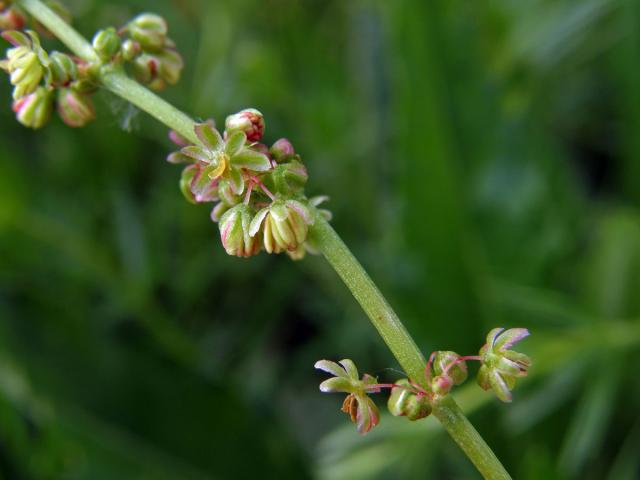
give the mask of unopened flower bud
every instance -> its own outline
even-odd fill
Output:
[[[16,114],[17,120],[26,127],[37,129],[45,125],[49,119],[52,111],[53,103],[53,92],[43,87],[38,87],[35,91],[13,102],[13,110]]]
[[[466,362],[460,360],[460,355],[455,352],[449,351],[438,351],[435,357],[432,365],[434,374],[449,377],[454,385],[459,385],[467,379],[468,373]]]
[[[99,31],[93,36],[92,45],[99,57],[103,60],[111,60],[119,51],[121,44],[121,40],[114,27],[110,27]]]
[[[160,52],[164,47],[168,29],[166,21],[159,15],[148,13],[144,13],[134,18],[128,25],[127,28],[132,39],[140,44],[143,50],[150,52]]]
[[[77,65],[69,55],[55,51],[51,53],[49,59],[50,61],[47,78],[47,83],[51,86],[58,87],[67,86],[78,77],[78,72]]]
[[[184,64],[182,57],[175,49],[167,49],[157,55],[159,62],[158,74],[160,78],[170,85],[174,85],[179,81]]]
[[[151,88],[155,90],[161,90],[165,88],[167,84],[173,85],[179,80],[183,64],[182,57],[174,50],[167,50],[158,54],[142,54],[135,58],[132,64],[134,74],[139,82],[147,84]]]
[[[11,5],[12,6],[5,7],[0,13],[0,30],[22,30],[25,26],[26,22],[26,18],[23,12],[15,6]]]
[[[240,257],[248,257],[259,252],[260,248],[260,243],[258,239],[249,235],[249,228],[252,218],[252,212],[250,206],[243,204],[239,204],[228,210],[221,218],[219,224],[220,233],[223,246],[227,254]]]
[[[260,140],[264,134],[265,126],[263,115],[257,109],[246,109],[227,117],[225,123],[225,127],[228,134],[229,134],[235,131],[240,131],[244,132],[247,138],[247,141],[252,143]]]
[[[268,253],[279,253],[283,251],[294,251],[307,239],[308,225],[313,224],[311,214],[307,206],[296,200],[276,200],[269,206],[258,212],[251,223],[250,234],[254,238],[262,228],[263,236],[263,242],[265,249]]]
[[[417,394],[408,379],[402,379],[394,383],[398,386],[393,386],[387,405],[390,413],[395,416],[405,416],[412,421],[427,417],[431,413],[432,409],[427,397]]]
[[[142,49],[139,43],[134,41],[130,39],[126,39],[122,44],[121,50],[124,61],[131,61],[141,53]]]
[[[84,126],[95,118],[95,108],[91,97],[87,95],[70,88],[65,88],[60,90],[58,98],[57,107],[58,113],[66,125],[76,128]]]
[[[295,155],[295,151],[293,146],[289,140],[285,138],[281,138],[274,143],[271,148],[270,152],[274,159],[279,163],[286,161],[290,159]]]

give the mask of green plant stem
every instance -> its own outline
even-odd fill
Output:
[[[162,99],[151,91],[130,78],[121,70],[115,70],[101,74],[101,79],[103,86],[116,95],[121,97],[135,105],[178,133],[185,138],[196,144],[200,142],[195,133],[194,129],[195,123],[191,118]]]
[[[424,373],[426,364],[424,357],[394,311],[363,268],[327,221],[316,214],[316,223],[310,230],[325,257],[342,279],[366,313],[402,367],[413,381],[428,389]],[[99,76],[103,86],[115,94],[127,100],[194,143],[199,143],[193,129],[195,124],[191,118],[127,76],[121,69],[106,66],[100,70]],[[511,478],[494,454],[464,415],[450,395],[434,402],[434,414],[478,469],[486,480],[505,480]],[[75,54],[88,61],[96,61],[97,57],[90,44],[69,25],[39,0],[18,0],[19,4],[46,27]]]

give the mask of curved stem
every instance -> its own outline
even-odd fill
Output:
[[[322,216],[316,213],[316,222],[310,230],[323,254],[350,290],[411,380],[428,391],[425,369],[426,363],[422,354],[398,317],[366,272],[334,230]],[[199,143],[194,131],[195,124],[190,117],[127,76],[122,70],[106,66],[99,73],[103,86],[115,94],[127,100],[194,143]],[[491,450],[464,415],[450,395],[433,402],[433,413],[478,469],[486,480],[506,480],[511,478]],[[16,0],[20,5],[46,27],[75,54],[88,61],[96,61],[97,57],[90,44],[75,30],[39,0]]]

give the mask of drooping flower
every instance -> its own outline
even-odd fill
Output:
[[[39,38],[36,32],[30,31],[25,34],[19,31],[4,31],[1,37],[15,46],[7,51],[7,59],[0,66],[8,71],[10,75],[10,83],[14,85],[13,98],[17,100],[35,91],[39,86],[49,62],[47,53],[41,48]]]
[[[50,118],[53,108],[53,91],[44,87],[38,87],[35,91],[13,102],[13,109],[16,114],[17,120],[24,126],[34,129],[38,129],[45,125]]]
[[[507,330],[503,328],[496,328],[491,330],[487,336],[487,342],[481,349],[479,353],[482,365],[479,371],[477,379],[479,385],[485,390],[491,389],[502,402],[510,402],[512,398],[511,390],[515,387],[517,378],[526,376],[531,363],[530,359],[527,355],[508,349],[513,345],[529,335],[529,331],[524,328],[515,328]]]
[[[361,435],[368,432],[379,423],[380,417],[378,409],[373,401],[367,394],[372,393],[377,393],[381,390],[377,385],[377,379],[367,374],[360,379],[356,366],[351,359],[344,359],[337,363],[327,360],[321,360],[315,363],[314,367],[335,376],[320,383],[320,390],[325,393],[343,392],[348,394],[342,405],[342,411],[348,414],[353,422],[356,423],[357,430]]]
[[[241,195],[245,188],[245,178],[243,171],[263,172],[271,169],[271,164],[267,156],[250,148],[246,143],[246,135],[242,132],[238,131],[229,135],[224,140],[217,130],[207,123],[197,124],[194,131],[203,145],[192,145],[182,148],[181,153],[201,165],[204,173],[212,180],[223,179],[228,181],[234,194]]]
[[[262,230],[263,242],[265,249],[268,253],[279,253],[283,251],[295,251],[305,242],[308,232],[308,226],[313,223],[313,218],[307,206],[296,200],[283,200],[277,199],[268,206],[259,211],[251,223],[250,232],[251,237],[257,236],[258,232]]]
[[[261,245],[258,239],[254,238],[249,235],[249,227],[253,214],[251,207],[241,203],[231,208],[222,215],[219,222],[219,226],[222,244],[227,254],[240,257],[248,257],[258,253]]]

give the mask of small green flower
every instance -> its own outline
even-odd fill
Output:
[[[47,53],[41,48],[39,38],[36,32],[32,31],[27,31],[27,35],[18,31],[7,31],[2,33],[2,37],[15,46],[7,51],[7,59],[0,66],[10,73],[10,83],[14,85],[13,98],[17,100],[33,92],[38,88],[48,66],[49,62]]]
[[[78,78],[78,69],[76,64],[72,58],[68,55],[60,52],[55,51],[49,56],[50,64],[46,74],[47,85],[55,87],[65,87]]]
[[[102,60],[107,61],[111,60],[119,51],[121,46],[121,39],[114,27],[111,27],[97,31],[92,40],[92,45],[95,51]]]
[[[167,22],[161,16],[150,13],[144,13],[139,15],[129,22],[127,29],[132,39],[140,44],[145,51],[154,52],[158,52],[162,50],[166,43],[168,30]]]
[[[447,395],[454,385],[459,385],[465,381],[468,375],[467,365],[456,352],[448,351],[439,351],[435,353],[432,365],[432,370],[433,376],[431,383],[433,392],[438,395]]]
[[[504,402],[510,402],[512,398],[511,390],[515,387],[517,378],[526,376],[531,363],[530,359],[527,355],[508,349],[513,345],[529,335],[529,331],[524,328],[515,328],[504,331],[504,328],[495,328],[489,332],[486,343],[481,349],[479,353],[482,365],[479,371],[477,379],[479,385],[485,390],[492,389],[498,398]]]
[[[211,180],[222,179],[228,181],[234,194],[241,195],[245,189],[245,176],[244,171],[251,172],[263,172],[271,169],[271,164],[267,156],[250,148],[246,143],[246,136],[244,132],[238,131],[229,135],[224,140],[218,131],[207,123],[196,125],[195,132],[202,144],[201,146],[187,146],[182,149],[181,153],[204,167],[204,172]]]
[[[47,123],[51,115],[53,108],[53,91],[41,86],[33,92],[14,101],[13,105],[13,109],[16,114],[17,120],[24,126],[34,129],[39,129]]]
[[[259,240],[250,236],[248,232],[253,213],[250,206],[243,204],[239,204],[224,213],[220,219],[219,226],[222,244],[225,249],[227,254],[240,257],[248,257],[258,253],[261,246]]]
[[[92,100],[90,96],[79,92],[71,88],[63,88],[58,92],[57,111],[64,123],[71,127],[76,128],[84,126],[95,118],[95,108]]]
[[[377,385],[377,379],[367,374],[360,379],[356,366],[351,359],[344,359],[337,363],[326,360],[321,360],[315,363],[314,367],[335,376],[320,383],[320,390],[325,393],[343,392],[348,394],[342,406],[342,411],[349,414],[351,419],[356,424],[358,433],[363,434],[368,432],[379,423],[380,417],[378,409],[367,393],[377,393],[381,390]]]
[[[392,388],[390,396],[387,403],[390,413],[395,416],[406,416],[409,420],[414,421],[424,418],[431,414],[432,408],[427,396],[416,393],[415,387],[411,384],[409,380],[405,378],[395,382],[395,386]]]
[[[257,213],[250,226],[250,234],[253,238],[262,230],[263,242],[265,249],[268,253],[280,253],[284,251],[294,252],[306,241],[308,232],[308,226],[313,223],[313,218],[307,206],[296,200],[285,200],[277,199],[268,206],[262,209]]]

